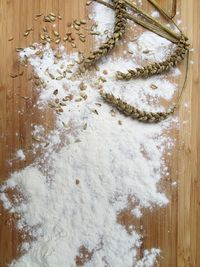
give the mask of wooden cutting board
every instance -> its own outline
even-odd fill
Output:
[[[199,251],[200,245],[200,121],[199,117],[200,95],[199,71],[200,57],[200,0],[177,0],[177,8],[180,13],[181,25],[189,37],[194,49],[190,57],[193,62],[190,66],[189,77],[186,90],[183,97],[183,103],[188,103],[191,108],[190,112],[182,105],[179,111],[180,121],[180,131],[174,131],[173,135],[177,138],[177,145],[171,156],[167,159],[171,175],[170,177],[178,181],[178,188],[172,186],[167,192],[170,202],[166,208],[156,210],[145,215],[140,222],[144,226],[145,232],[143,248],[160,247],[163,253],[159,261],[159,267],[200,267]],[[27,46],[38,39],[39,29],[42,25],[41,19],[33,20],[35,15],[41,13],[47,14],[52,11],[59,12],[63,19],[59,24],[59,32],[64,33],[64,25],[74,19],[86,16],[85,0],[0,0],[0,120],[0,178],[2,182],[14,171],[23,168],[32,162],[31,146],[33,141],[31,137],[31,124],[52,122],[52,113],[45,112],[43,120],[34,106],[37,96],[31,83],[27,81],[28,75],[27,71],[17,79],[9,78],[9,73],[18,73],[22,70],[18,66],[15,50],[19,45],[23,47]],[[15,218],[5,212],[2,206],[0,206],[0,267],[4,267],[19,255],[18,247],[21,240],[21,234],[15,230]],[[13,161],[11,166],[8,162],[19,148],[27,152],[26,161],[21,163]],[[174,0],[159,0],[161,4],[170,11]],[[24,32],[30,25],[35,30],[26,38],[22,37]],[[14,36],[14,41],[8,42],[9,36]],[[82,50],[86,52],[86,47],[80,44]],[[129,216],[125,216],[124,221],[129,220]],[[18,114],[19,110],[24,112]]]

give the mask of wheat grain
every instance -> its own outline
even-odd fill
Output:
[[[121,100],[120,98],[116,98],[113,94],[105,93],[102,89],[100,92],[101,97],[107,102],[117,109],[122,113],[125,115],[142,122],[151,123],[156,123],[166,119],[167,118],[174,113],[174,112],[176,108],[175,106],[173,107],[169,110],[165,112],[150,112],[142,111],[130,105],[126,102]]]
[[[115,11],[115,23],[113,35],[103,44],[99,47],[99,49],[91,53],[90,56],[85,59],[84,60],[81,67],[83,69],[82,70],[89,67],[95,63],[97,61],[107,54],[108,54],[109,51],[113,49],[120,38],[121,38],[125,31],[126,25],[126,20],[124,16],[126,12],[126,10],[125,5],[123,0],[112,0],[114,9]]]
[[[148,65],[144,67],[133,69],[129,69],[128,72],[122,72],[118,71],[116,75],[117,79],[122,80],[129,80],[133,78],[146,78],[151,76],[154,75],[160,74],[164,72],[169,71],[171,67],[174,67],[184,59],[187,52],[189,48],[189,44],[187,43],[187,39],[186,37],[182,35],[182,36],[173,54],[169,56],[169,58],[159,63],[153,63]]]

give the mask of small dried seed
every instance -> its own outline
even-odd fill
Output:
[[[74,101],[76,102],[81,102],[82,100],[82,98],[79,98]]]
[[[30,97],[22,96],[23,97],[20,97],[26,101],[30,100]]]
[[[20,52],[23,51],[23,48],[20,47],[15,49],[16,52]]]
[[[103,105],[100,103],[96,103],[94,104],[100,107]]]
[[[32,139],[37,142],[41,142],[41,140],[40,140],[36,137],[32,136]]]
[[[144,50],[143,53],[145,54],[147,54],[151,51],[147,50]]]
[[[48,106],[51,108],[55,108],[55,105],[51,103],[48,103]]]
[[[56,80],[60,80],[63,79],[63,76],[60,76],[56,77]]]
[[[100,32],[90,31],[90,34],[93,35],[100,35]]]
[[[57,71],[61,76],[62,74],[62,73],[58,68]]]
[[[45,16],[44,19],[45,22],[51,22],[51,20],[49,16]]]
[[[100,81],[105,82],[107,81],[104,77],[100,76],[99,79]]]
[[[70,95],[67,96],[69,101],[72,101],[74,97],[71,93]]]
[[[26,31],[24,34],[24,37],[27,37],[29,35],[30,31]]]
[[[19,76],[16,74],[9,74],[11,78],[15,78]]]
[[[85,42],[87,40],[85,38],[81,37],[79,37],[79,38],[81,42]]]
[[[108,74],[107,70],[103,70],[103,74],[106,75]]]
[[[46,41],[50,43],[51,42],[51,38],[50,37],[46,37]]]
[[[96,109],[91,112],[95,113],[97,116],[99,114],[97,110]]]
[[[88,6],[93,2],[91,0],[86,2],[86,6]]]
[[[49,15],[53,17],[56,17],[55,13],[51,12],[50,13]]]
[[[42,28],[44,32],[47,32],[47,28],[48,27],[44,26]]]
[[[40,78],[36,75],[34,75],[34,79],[38,79]]]
[[[87,85],[84,84],[84,82],[81,82],[79,86],[80,90],[83,91],[87,89]]]
[[[113,117],[116,115],[116,112],[113,108],[110,112]]]
[[[58,89],[54,90],[53,94],[56,95],[58,94]]]
[[[50,21],[53,22],[56,20],[56,17],[55,17],[51,15],[49,15]]]
[[[14,40],[14,37],[11,37],[7,40],[10,41]]]
[[[57,44],[59,44],[61,41],[60,37],[59,39],[56,39],[55,42]]]
[[[66,35],[68,36],[72,35],[72,32],[70,31],[71,32],[67,32]]]
[[[65,43],[68,39],[68,37],[64,37],[63,40]]]
[[[37,18],[42,16],[44,14],[42,13],[38,13],[40,14],[36,14],[35,17],[37,17]]]
[[[60,35],[57,31],[53,30],[53,34],[58,37]]]
[[[79,185],[80,183],[80,182],[77,178],[76,180],[76,185]]]
[[[75,20],[74,23],[75,24],[79,26],[81,25],[81,22],[79,20]]]
[[[158,88],[155,84],[151,84],[150,88],[151,86],[151,90],[152,88],[154,90]]]
[[[69,128],[69,125],[67,123],[63,122],[62,123],[65,128]]]
[[[82,24],[86,24],[87,23],[86,20],[82,19],[84,20],[80,20],[81,25]]]
[[[33,31],[33,29],[34,28],[31,27],[27,28],[27,31]]]
[[[83,127],[84,130],[88,129],[87,128],[87,123],[85,123]]]
[[[58,51],[55,55],[55,56],[57,59],[61,59],[62,57],[62,53],[61,55]]]
[[[45,40],[45,36],[41,34],[40,35],[40,39]]]
[[[79,31],[80,30],[80,26],[79,26],[75,24],[74,27],[75,29]]]
[[[72,73],[72,71],[68,69],[66,69],[65,72],[68,73]]]
[[[36,86],[39,86],[40,84],[40,82],[41,81],[37,80],[34,82]]]
[[[54,75],[50,73],[49,72],[49,77],[50,75],[51,79],[55,79]]]
[[[30,49],[35,50],[36,48],[33,44],[32,46],[31,44]]]

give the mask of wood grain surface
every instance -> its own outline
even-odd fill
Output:
[[[167,188],[167,194],[170,199],[170,203],[166,208],[147,213],[137,225],[143,224],[145,230],[143,248],[160,247],[162,251],[162,256],[159,261],[159,267],[200,267],[200,261],[199,251],[200,245],[200,121],[199,117],[200,95],[199,80],[200,46],[200,0],[177,0],[177,8],[180,13],[179,17],[182,21],[182,27],[189,37],[194,50],[191,54],[191,59],[194,63],[190,65],[188,84],[183,97],[183,102],[189,103],[190,111],[182,105],[179,110],[180,122],[180,130],[171,132],[177,141],[176,146],[171,156],[166,159],[170,168],[170,179],[178,181],[178,187]],[[41,13],[47,14],[52,11],[58,13],[63,17],[58,26],[60,32],[64,34],[66,28],[66,24],[74,19],[86,17],[85,0],[0,0],[0,127],[0,182],[6,180],[11,172],[21,169],[31,163],[34,159],[31,150],[32,145],[31,130],[31,124],[39,123],[47,126],[47,132],[53,120],[51,112],[44,112],[44,118],[34,106],[37,95],[31,82],[27,80],[30,70],[25,70],[23,75],[15,79],[10,78],[9,74],[19,73],[23,70],[19,66],[15,48],[20,46],[24,47],[29,45],[38,38],[39,30],[42,24],[42,19],[34,20],[35,15]],[[15,217],[6,213],[2,206],[0,206],[0,267],[4,267],[20,254],[18,248],[23,234],[15,230]],[[13,157],[16,150],[22,148],[27,154],[26,161],[22,162],[16,161],[9,162]],[[171,11],[174,0],[159,0],[161,4]],[[23,35],[24,31],[30,26],[35,29],[26,39]],[[127,225],[131,219],[125,212],[120,219]],[[79,44],[83,52],[91,45],[90,41],[85,47]],[[8,42],[10,36],[14,37],[14,41]]]

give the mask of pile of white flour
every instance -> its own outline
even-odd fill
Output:
[[[152,61],[156,49],[153,42],[155,35],[146,31],[135,43],[129,44],[129,48],[134,52],[128,59],[109,60],[101,63],[97,77],[90,79],[85,77],[87,100],[77,101],[80,96],[79,82],[67,79],[59,80],[52,80],[46,72],[47,68],[54,76],[58,70],[62,70],[62,64],[70,64],[77,58],[76,54],[67,54],[63,47],[59,47],[64,59],[53,65],[54,53],[48,46],[44,47],[44,55],[42,59],[35,55],[35,51],[28,48],[21,54],[22,59],[25,55],[34,71],[48,86],[40,91],[38,102],[39,108],[48,108],[48,102],[55,100],[54,90],[58,89],[57,97],[61,98],[69,94],[75,97],[64,107],[61,115],[55,114],[56,120],[55,129],[45,138],[43,127],[35,124],[33,134],[42,141],[34,149],[43,148],[43,154],[35,163],[18,172],[13,173],[0,190],[0,198],[5,208],[11,213],[17,213],[19,217],[17,224],[17,228],[24,231],[33,239],[29,242],[25,241],[22,245],[23,255],[17,260],[12,262],[10,266],[15,267],[75,267],[80,248],[84,246],[91,255],[83,266],[90,267],[101,267],[105,266],[116,267],[153,267],[160,252],[159,248],[145,249],[143,258],[138,258],[138,250],[142,243],[142,238],[131,224],[129,232],[117,222],[118,214],[126,208],[131,198],[133,205],[132,214],[137,218],[141,217],[144,209],[167,205],[168,200],[164,192],[159,192],[157,186],[163,176],[169,173],[163,159],[163,153],[173,145],[173,141],[164,132],[172,126],[173,118],[158,124],[144,124],[125,117],[114,110],[108,105],[102,101],[95,86],[100,77],[105,77],[102,83],[105,90],[112,92],[128,102],[145,110],[163,110],[159,100],[171,101],[176,91],[176,86],[167,81],[163,76],[155,77],[145,80],[138,80],[126,82],[115,80],[114,74],[116,70],[124,70],[135,66],[134,53],[140,54],[150,40],[151,46],[148,60]],[[157,36],[155,45],[168,49],[171,43]],[[21,195],[16,194],[12,201],[8,196],[7,189],[16,189]],[[157,52],[156,58],[163,59],[163,50]],[[98,3],[95,7],[95,14],[98,14]],[[150,88],[152,84],[156,85],[157,89]],[[64,134],[64,144],[60,145]],[[103,31],[102,24],[99,31]],[[110,16],[105,21],[110,21]],[[108,14],[112,17],[112,12]]]

